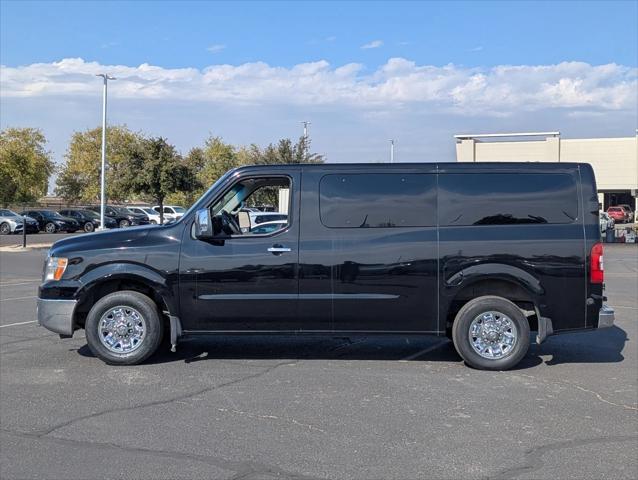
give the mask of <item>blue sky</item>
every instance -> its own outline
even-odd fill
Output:
[[[396,159],[402,161],[455,161],[453,134],[560,130],[564,137],[633,136],[638,125],[638,2],[244,2],[21,2],[0,0],[0,127],[31,126],[43,129],[57,163],[62,163],[71,133],[100,125],[101,85],[95,74],[105,71],[119,77],[110,87],[109,122],[167,138],[184,153],[213,133],[235,144],[263,144],[301,134],[300,120],[310,120],[313,149],[327,155],[328,161],[388,161],[388,138],[396,139]]]
[[[213,63],[241,64],[246,62],[263,61],[272,65],[288,66],[323,58],[334,64],[363,62],[372,70],[392,56],[405,57],[422,64],[443,65],[450,63],[471,66],[489,66],[503,64],[550,64],[565,61],[583,61],[593,64],[618,63],[636,67],[638,60],[638,41],[636,30],[638,19],[638,1],[574,2],[243,2],[32,2],[2,1],[1,55],[3,64],[14,66],[38,62],[50,62],[69,57],[78,57],[103,63],[133,65],[145,63],[167,67],[204,67]],[[381,39],[383,46],[361,50],[362,45]]]

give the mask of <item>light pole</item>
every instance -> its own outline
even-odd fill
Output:
[[[115,78],[110,76],[107,74],[99,74],[95,75],[103,78],[103,103],[102,126],[102,136],[101,159],[101,197],[100,220],[100,230],[105,230],[105,225],[104,219],[105,215],[105,179],[106,157],[106,129],[107,107],[107,88],[108,80],[115,80]]]
[[[312,123],[309,121],[303,121],[301,122],[303,125],[303,136],[306,141],[307,141],[308,137],[308,126]]]
[[[394,163],[394,152],[395,142],[394,138],[389,140],[390,144],[390,163]]]

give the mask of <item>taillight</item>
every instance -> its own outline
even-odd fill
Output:
[[[590,282],[595,284],[599,284],[603,283],[604,279],[603,251],[603,243],[595,243],[591,250],[590,261]]]

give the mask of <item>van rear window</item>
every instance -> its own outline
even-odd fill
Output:
[[[441,226],[498,225],[523,224],[566,224],[574,222],[578,215],[577,185],[574,178],[567,174],[521,174],[499,173],[464,173],[462,174],[441,174],[439,178],[439,220]]]
[[[432,174],[331,174],[323,177],[320,183],[320,210],[321,222],[326,226],[332,228],[380,228],[432,226],[436,225],[436,176]]]

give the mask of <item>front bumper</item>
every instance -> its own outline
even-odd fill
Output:
[[[38,298],[37,303],[37,320],[38,324],[56,333],[69,336],[73,334],[73,315],[77,300],[68,300],[44,299]]]
[[[607,305],[603,304],[603,305],[599,312],[598,328],[608,328],[614,326],[615,317],[615,313],[613,309]]]

